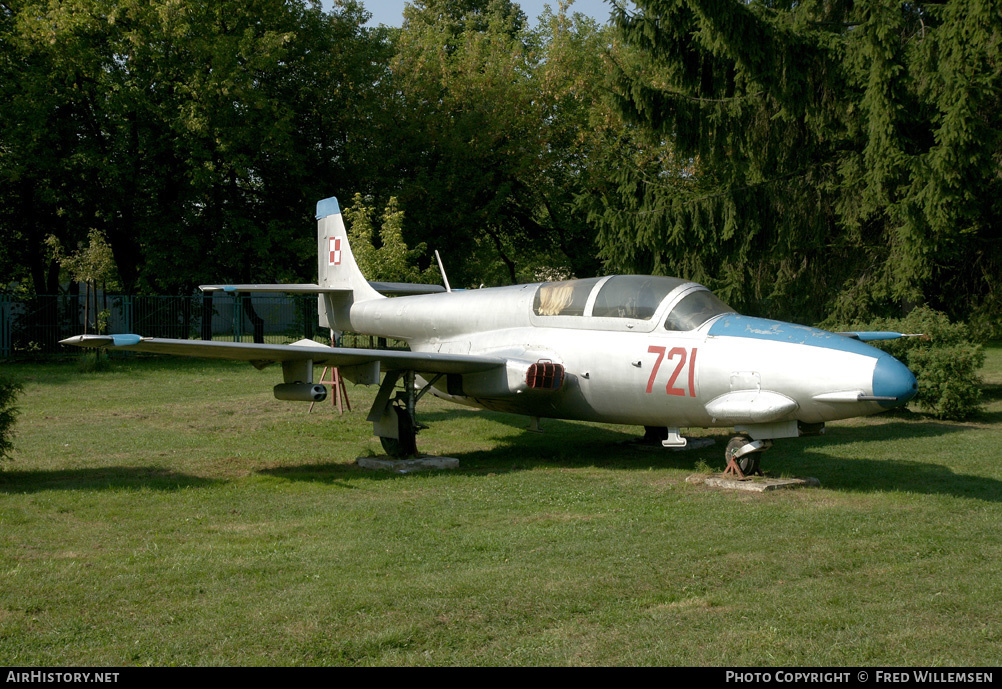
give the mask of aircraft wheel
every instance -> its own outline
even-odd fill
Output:
[[[757,451],[746,454],[735,460],[738,467],[745,476],[753,475],[759,473],[759,458],[760,452]],[[725,449],[725,462],[729,463],[734,453],[750,441],[746,436],[734,436],[728,443]]]
[[[380,443],[386,453],[390,456],[396,458],[403,458],[417,456],[416,439],[414,425],[407,411],[400,407],[393,407],[397,417],[398,432],[399,438],[393,438],[380,436]]]

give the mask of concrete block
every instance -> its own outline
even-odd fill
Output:
[[[755,492],[763,492],[775,490],[808,487],[820,487],[820,481],[816,478],[811,477],[803,478],[784,478],[750,477],[743,479],[719,476],[692,475],[686,478],[687,483],[697,484],[701,483],[710,487]]]

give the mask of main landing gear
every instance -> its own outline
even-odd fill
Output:
[[[379,436],[380,444],[387,455],[396,459],[417,456],[416,441],[416,423],[406,408],[393,405],[392,409],[396,419],[397,437]]]
[[[419,390],[416,384],[417,379],[414,371],[389,371],[385,376],[368,418],[374,425],[374,434],[378,436],[383,450],[394,459],[412,458],[417,456],[416,435],[419,430],[428,427],[417,422],[415,411],[417,402],[443,375],[438,373]],[[403,390],[394,392],[398,381],[402,382]]]
[[[746,436],[734,436],[728,443],[725,450],[725,459],[727,465],[723,473],[740,478],[753,475],[762,475],[759,463],[761,453],[772,446],[772,440],[752,440]]]

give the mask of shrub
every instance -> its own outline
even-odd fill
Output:
[[[902,361],[916,376],[919,390],[913,401],[937,418],[959,420],[967,419],[981,410],[981,380],[977,373],[984,362],[984,353],[981,346],[973,341],[968,327],[961,323],[951,323],[945,314],[923,306],[915,309],[904,318],[896,319],[882,318],[865,323],[843,324],[827,324],[828,329],[836,331],[861,330],[881,330],[924,334],[924,338],[909,338],[871,343]]]
[[[18,395],[22,390],[22,386],[18,383],[12,381],[0,379],[0,462],[6,459],[10,459],[13,449],[13,428],[18,410],[14,405]]]

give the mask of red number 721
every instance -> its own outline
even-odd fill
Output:
[[[666,385],[667,394],[675,396],[686,396],[686,390],[675,386],[676,381],[688,357],[689,361],[688,384],[688,395],[695,398],[695,364],[697,349],[693,348],[689,357],[686,348],[675,347],[667,352],[667,357],[670,361],[677,356],[679,360]],[[647,385],[646,392],[652,393],[654,382],[658,373],[660,366],[666,355],[666,347],[651,345],[648,349],[648,353],[657,353],[658,357],[655,363]]]

